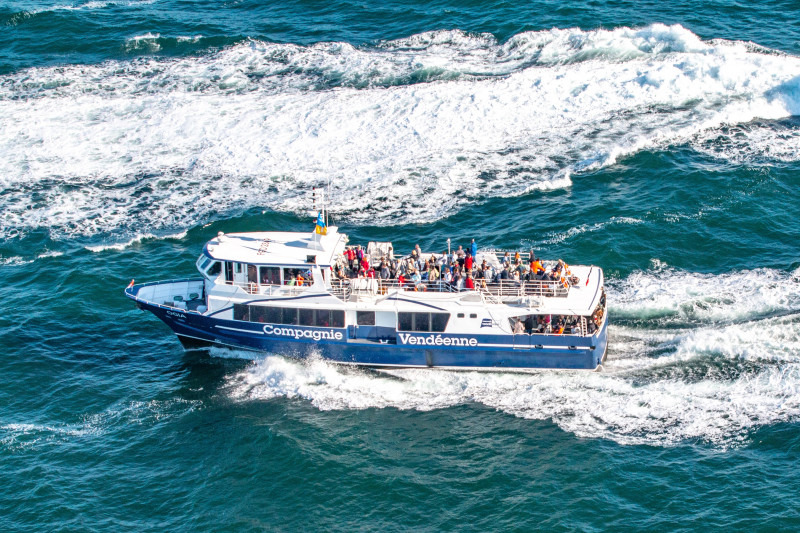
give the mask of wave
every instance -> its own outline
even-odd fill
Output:
[[[683,272],[660,265],[652,271],[636,273],[607,287],[611,320],[609,358],[602,373],[545,371],[527,375],[419,370],[397,370],[389,373],[400,380],[383,377],[375,372],[333,365],[318,359],[301,362],[269,355],[227,378],[226,393],[236,401],[259,401],[280,398],[303,398],[322,410],[385,408],[431,410],[476,402],[518,417],[550,421],[579,437],[606,438],[624,444],[674,445],[695,440],[726,448],[747,442],[751,432],[762,426],[800,420],[800,270],[790,273],[763,269],[741,273],[706,275]],[[664,324],[660,316],[682,315],[681,323]],[[632,315],[643,319],[642,323],[617,325],[619,315],[629,323]],[[699,301],[709,306],[701,312],[687,312]],[[774,282],[781,282],[782,290],[775,289]]]
[[[0,161],[1,239],[43,228],[55,239],[114,234],[125,240],[141,235],[181,231],[219,216],[232,216],[254,207],[304,213],[310,187],[331,184],[331,201],[340,219],[356,224],[398,220],[428,222],[447,216],[470,203],[571,186],[573,175],[605,167],[632,153],[683,143],[701,145],[718,130],[759,119],[776,120],[798,113],[800,59],[737,41],[703,41],[681,26],[653,26],[592,31],[572,29],[522,33],[501,44],[490,36],[453,31],[428,33],[360,48],[339,42],[304,46],[247,41],[217,52],[182,58],[145,58],[122,62],[27,69],[0,79],[0,113],[8,119],[0,137],[0,148],[9,156]],[[771,136],[787,135],[766,124],[753,130],[754,145],[768,147]],[[129,40],[129,46],[162,46],[164,37],[148,34]],[[798,161],[793,130],[779,157]]]
[[[133,401],[126,404],[97,413],[88,413],[81,416],[80,421],[73,423],[56,422],[50,423],[9,422],[0,425],[0,449],[17,450],[106,434],[118,428],[124,428],[134,425],[152,425],[166,422],[196,409],[201,402],[175,398],[168,400]]]

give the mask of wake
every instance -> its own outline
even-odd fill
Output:
[[[426,411],[477,402],[503,413],[528,419],[549,420],[579,437],[606,438],[624,444],[672,445],[698,441],[724,447],[746,443],[751,432],[761,427],[800,419],[800,270],[789,273],[765,269],[717,275],[698,275],[658,265],[653,269],[637,273],[609,285],[610,337],[609,357],[601,373],[546,371],[530,374],[509,374],[406,369],[390,372],[401,380],[383,377],[371,371],[345,368],[319,360],[300,362],[276,356],[261,358],[244,370],[228,377],[225,391],[236,401],[257,401],[284,398],[302,398],[322,410],[389,408]]]

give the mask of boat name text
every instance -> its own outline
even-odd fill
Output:
[[[443,337],[442,335],[416,336],[405,333],[398,333],[402,344],[436,346],[478,346],[478,342],[476,338]]]
[[[298,340],[304,338],[318,341],[323,339],[330,340],[343,340],[343,332],[331,330],[324,331],[320,330],[309,330],[285,327],[278,327],[268,324],[263,327],[264,334],[271,335],[293,337]]]

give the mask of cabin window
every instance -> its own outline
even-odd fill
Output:
[[[314,310],[315,320],[315,324],[320,327],[330,327],[330,310]]]
[[[413,313],[413,331],[426,332],[430,331],[430,315],[427,313]]]
[[[267,323],[267,307],[255,305],[250,308],[250,321],[253,322],[263,323]]]
[[[242,264],[240,263],[235,263],[235,273],[242,273]]]
[[[358,325],[375,325],[375,311],[357,311],[356,321]]]
[[[265,307],[265,314],[266,322],[269,323],[277,324],[281,323],[281,317],[282,313],[280,308],[274,307]]]
[[[209,265],[209,264],[212,260],[205,256],[206,255],[200,255],[196,263],[197,266],[199,271],[204,272]]]
[[[297,325],[297,308],[282,308],[281,311],[281,319],[280,323],[290,325]]]
[[[331,327],[335,327],[340,328],[344,327],[345,323],[345,312],[342,310],[331,310]]]
[[[477,314],[473,313],[471,313],[470,316],[470,318],[477,318]]]
[[[398,312],[398,330],[405,331],[412,331],[412,313],[402,312]]]
[[[345,321],[345,314],[343,310],[322,310],[312,309],[282,308],[259,305],[234,304],[233,309],[234,319],[239,320],[262,323],[343,328]]]
[[[448,313],[431,313],[431,331],[436,332],[444,332],[447,326],[448,321],[450,316]]]
[[[275,285],[280,285],[280,268],[278,267],[260,266],[260,282],[263,286],[263,284]]]
[[[225,281],[229,283],[233,282],[233,263],[229,262],[225,262]]]
[[[398,314],[398,330],[403,331],[432,332],[444,332],[450,317],[450,313],[406,313],[402,312]]]
[[[250,320],[249,306],[246,304],[234,304],[233,309],[233,316],[234,320],[246,321]]]
[[[464,318],[465,316],[465,314],[463,313],[458,313],[457,316],[459,318]]]
[[[299,309],[299,324],[303,326],[314,326],[315,322],[314,309]]]

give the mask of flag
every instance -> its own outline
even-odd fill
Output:
[[[322,211],[320,211],[317,218],[316,223],[315,232],[316,234],[325,235],[327,234],[327,228],[324,219]]]

